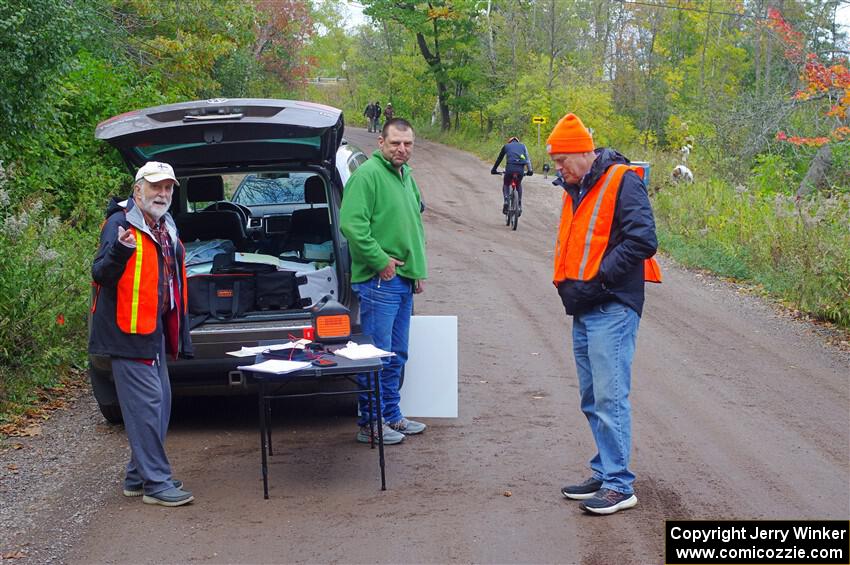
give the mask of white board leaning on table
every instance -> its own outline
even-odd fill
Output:
[[[405,416],[412,417],[458,418],[458,336],[456,316],[412,316],[411,321],[409,343],[409,356],[405,369],[404,382],[401,391],[400,409]]]

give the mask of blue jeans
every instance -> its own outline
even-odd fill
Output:
[[[588,421],[598,451],[590,461],[593,477],[603,482],[603,487],[625,494],[633,493],[634,474],[629,470],[631,443],[631,411],[629,399],[632,361],[640,318],[636,312],[618,300],[595,306],[586,312],[575,315],[573,319],[573,347],[578,376],[582,410]]]
[[[403,418],[399,406],[400,396],[399,392],[401,373],[408,357],[409,329],[413,303],[413,286],[411,280],[398,276],[388,281],[381,281],[377,276],[367,281],[351,285],[359,297],[361,326],[364,334],[372,337],[375,346],[386,351],[392,351],[396,355],[383,358],[383,368],[380,373],[381,385],[381,412],[384,422],[396,422]],[[369,421],[369,395],[363,392],[359,399],[360,414],[359,425],[366,425]],[[362,389],[368,386],[368,374],[359,374],[357,378]],[[371,420],[377,420],[376,406],[372,406]]]

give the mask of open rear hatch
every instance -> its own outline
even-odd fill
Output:
[[[233,170],[292,163],[321,165],[333,172],[336,151],[341,142],[344,128],[341,110],[332,107],[305,102],[271,99],[213,99],[152,107],[115,116],[99,124],[95,132],[96,138],[108,142],[118,149],[130,169],[134,170],[149,160],[170,163],[180,177],[218,170]]]

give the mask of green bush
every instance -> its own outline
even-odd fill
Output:
[[[87,344],[86,318],[90,285],[90,264],[96,251],[98,230],[109,195],[127,194],[131,178],[115,151],[93,137],[98,121],[132,109],[163,103],[167,99],[148,81],[138,81],[129,65],[111,62],[81,50],[65,67],[66,72],[53,77],[53,86],[43,98],[41,108],[27,136],[0,137],[0,163],[5,163],[0,188],[0,419],[20,411],[34,399],[36,387],[51,387],[65,377],[71,367],[85,367]]]
[[[6,172],[0,164],[0,414],[0,416],[14,412],[31,400],[34,387],[55,385],[70,367],[83,367],[86,354],[86,310],[88,294],[88,270],[97,240],[89,233],[78,231],[49,211],[37,196],[13,203],[6,187],[9,183]]]

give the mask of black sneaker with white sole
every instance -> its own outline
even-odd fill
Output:
[[[601,489],[603,482],[592,477],[579,484],[563,486],[561,490],[562,495],[566,498],[576,500],[583,500],[591,498]]]
[[[622,493],[606,488],[601,488],[593,497],[586,500],[580,504],[580,508],[586,512],[603,515],[613,514],[618,511],[634,507],[637,503],[637,498],[633,493],[629,494]]]

